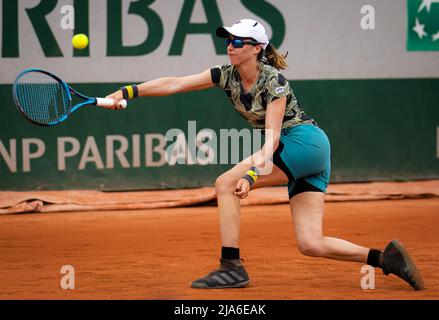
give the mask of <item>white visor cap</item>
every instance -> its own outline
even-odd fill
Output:
[[[260,23],[255,20],[251,19],[242,19],[234,24],[230,27],[221,27],[217,28],[216,33],[217,37],[226,38],[231,35],[236,37],[247,38],[252,38],[256,41],[261,44],[264,49],[266,48],[269,42],[264,26]]]

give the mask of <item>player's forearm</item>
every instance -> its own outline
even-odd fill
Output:
[[[278,140],[267,141],[261,149],[260,152],[264,159],[264,164],[267,160],[271,159],[274,153],[275,152],[279,145],[279,140],[277,139]],[[259,165],[261,164],[256,164]]]
[[[183,91],[183,83],[182,78],[172,77],[166,77],[150,81],[145,82],[137,85],[128,85],[123,87],[109,95],[105,98],[114,100],[114,105],[107,108],[114,109],[121,109],[115,106],[120,106],[120,102],[123,98],[127,100],[142,96],[164,96],[174,94]]]
[[[253,165],[257,167],[257,168],[264,167],[267,162],[271,159],[274,153],[278,147],[279,146],[280,136],[279,132],[275,132],[275,130],[267,129],[265,135],[265,142],[262,148],[254,155],[256,155],[253,160]]]
[[[179,82],[180,84],[179,78],[175,77],[166,77],[153,80],[137,85],[139,96],[165,96],[174,94],[179,92]]]

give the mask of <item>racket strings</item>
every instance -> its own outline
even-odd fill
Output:
[[[36,122],[50,125],[58,122],[68,115],[70,107],[70,99],[65,87],[53,78],[47,75],[39,73],[31,73],[31,72],[24,75],[17,84],[16,93],[20,106],[30,119]]]

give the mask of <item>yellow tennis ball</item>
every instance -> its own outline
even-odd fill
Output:
[[[88,37],[84,34],[76,34],[72,39],[72,44],[74,48],[79,49],[83,49],[87,47],[89,42],[89,41]]]

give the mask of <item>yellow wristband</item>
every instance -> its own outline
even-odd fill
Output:
[[[121,89],[123,93],[123,98],[127,100],[130,99],[132,99],[138,97],[138,93],[139,94],[137,85],[133,84],[134,85],[130,85],[119,88]]]
[[[255,183],[258,177],[257,173],[253,170],[249,170],[246,174],[250,176],[253,180]]]
[[[128,99],[132,99],[134,97],[134,93],[133,88],[130,84],[130,86],[126,86],[127,91],[128,95]]]

